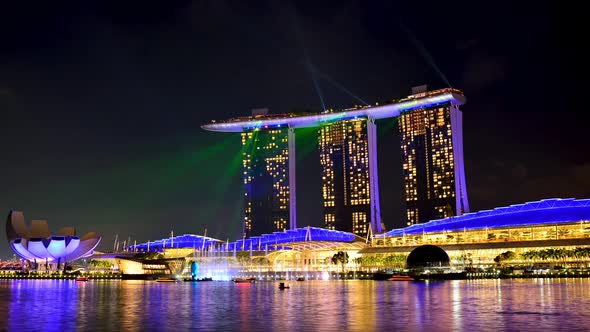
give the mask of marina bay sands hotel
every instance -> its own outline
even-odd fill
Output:
[[[368,232],[381,233],[382,229],[379,194],[377,140],[375,120],[398,117],[402,165],[405,192],[405,222],[410,225],[462,214],[469,211],[464,172],[462,134],[462,114],[458,107],[466,102],[462,91],[450,88],[428,91],[424,85],[412,89],[412,95],[380,105],[358,107],[336,111],[330,110],[319,113],[308,113],[270,114],[263,110],[254,110],[251,116],[235,118],[224,121],[214,121],[201,127],[206,130],[222,132],[241,132],[244,199],[243,237],[248,237],[297,228],[296,205],[296,188],[295,141],[297,128],[318,127],[318,132],[324,213],[323,218],[325,228],[350,232],[365,237]],[[382,202],[386,204],[397,204],[397,202]]]

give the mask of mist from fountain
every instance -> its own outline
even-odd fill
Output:
[[[215,281],[228,281],[238,274],[239,269],[236,265],[232,263],[228,253],[215,245],[211,245],[205,250],[199,250],[195,251],[195,256],[192,260],[198,264],[197,272],[193,275],[193,279],[211,278]]]

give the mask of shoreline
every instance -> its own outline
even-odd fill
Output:
[[[121,275],[113,274],[83,274],[85,275],[78,274],[74,275],[64,274],[28,274],[10,273],[8,274],[0,273],[0,280],[52,280],[74,280],[79,277],[83,276],[88,278],[90,280],[121,280]]]
[[[544,279],[567,278],[590,278],[590,273],[570,273],[566,272],[558,273],[534,274],[513,274],[491,273],[463,273],[450,273],[411,275],[417,281],[457,280],[507,279]],[[52,274],[40,274],[0,273],[0,280],[74,280],[78,277],[83,276],[88,277],[89,280],[146,280],[150,281],[154,278],[146,278],[146,276],[139,276],[132,278],[126,275],[109,273],[107,274],[86,274],[82,275]],[[334,273],[327,279],[332,281],[337,280],[364,280],[387,281],[382,274],[376,274],[366,273],[354,275],[352,274]],[[271,279],[261,278],[257,278],[257,281],[262,282],[291,281],[296,281],[296,279],[276,278]],[[320,280],[322,279],[306,279],[303,281],[311,281]]]

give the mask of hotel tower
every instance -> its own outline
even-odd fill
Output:
[[[247,237],[285,230],[289,228],[290,213],[289,180],[289,157],[288,128],[281,129],[277,128],[268,130],[261,130],[257,129],[241,133],[242,149],[242,159],[244,194],[244,209],[243,236]]]
[[[411,96],[381,104],[317,113],[305,113],[269,114],[267,109],[254,110],[252,115],[220,121],[213,120],[202,128],[213,131],[241,133],[244,194],[243,236],[248,237],[296,228],[295,128],[318,128],[320,164],[322,168],[323,222],[326,228],[351,232],[363,237],[370,232],[377,234],[382,232],[378,179],[376,120],[399,118],[400,139],[405,198],[402,202],[394,201],[387,204],[403,204],[406,212],[399,218],[409,225],[450,216],[460,215],[469,211],[463,162],[462,127],[462,114],[458,107],[466,102],[461,90],[447,88],[428,92],[425,85],[412,89]]]
[[[360,236],[367,236],[371,219],[371,198],[369,164],[369,151],[367,125],[367,119],[356,119],[327,123],[319,128],[319,142],[320,162],[322,169],[322,191],[324,211],[324,226],[329,229],[351,232]]]
[[[465,181],[463,158],[462,131],[462,114],[456,103],[449,102],[403,112],[399,115],[399,124],[405,199],[405,213],[404,218],[407,225],[411,225],[462,214],[469,211]],[[426,94],[425,87],[421,87],[424,91],[413,90],[414,94],[410,97],[418,98]]]

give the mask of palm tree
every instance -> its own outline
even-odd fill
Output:
[[[499,264],[501,265],[506,261],[512,260],[516,258],[517,257],[516,253],[515,253],[511,251],[507,251],[505,252],[500,254],[494,258],[494,261]]]
[[[549,249],[544,249],[540,250],[540,255],[542,260],[550,260],[552,256],[552,251]]]
[[[349,257],[347,253],[348,252],[340,251],[335,254],[334,255],[331,260],[332,262],[332,264],[338,264],[340,263],[342,267],[342,271],[344,272],[344,268],[345,264],[347,264],[349,260]]]
[[[530,251],[526,251],[521,254],[520,255],[521,258],[526,261],[527,260],[532,260],[534,256],[534,250],[528,250]]]
[[[358,272],[358,270],[360,269],[358,268],[363,266],[363,259],[362,257],[358,257],[353,260],[353,263],[354,261],[356,267],[355,267]]]
[[[383,262],[386,267],[388,267],[399,268],[404,266],[406,261],[406,256],[402,255],[389,255],[382,260],[385,262]]]

